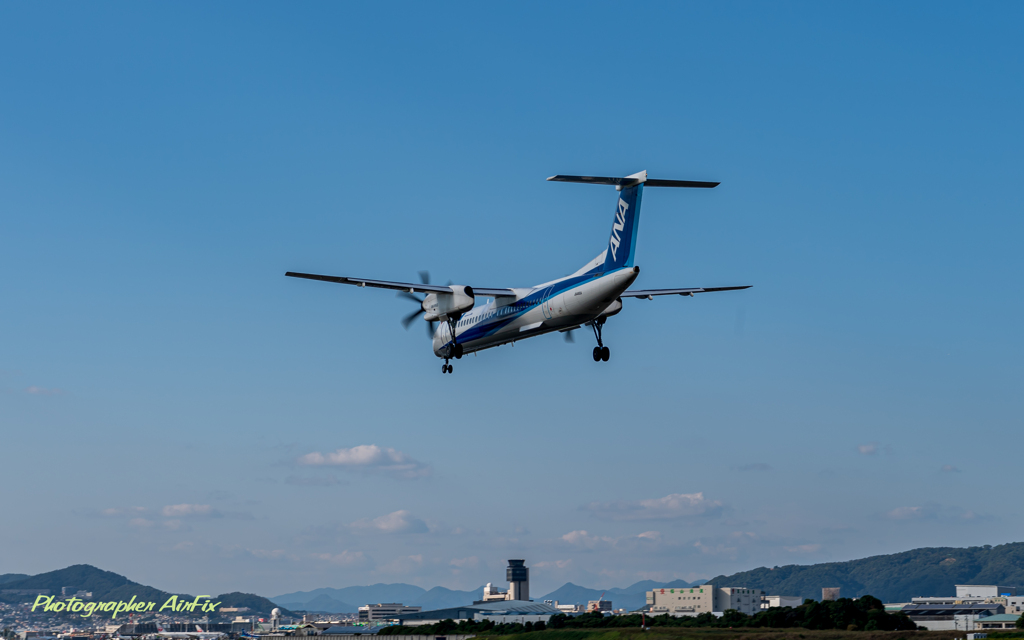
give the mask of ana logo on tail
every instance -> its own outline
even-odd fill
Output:
[[[616,219],[613,225],[613,229],[610,241],[610,247],[612,254],[613,261],[617,259],[616,255],[620,242],[619,231],[624,230],[625,218],[625,213],[629,206],[625,201],[619,198]]]

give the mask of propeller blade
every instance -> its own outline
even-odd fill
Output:
[[[428,338],[433,339],[434,334],[436,330],[436,321],[430,321],[427,326]]]
[[[429,271],[424,270],[418,272],[422,283],[425,284],[430,284],[430,276]]]
[[[418,304],[422,305],[423,299],[418,297],[411,293],[407,291],[399,291],[396,295],[413,301]]]
[[[564,337],[565,342],[568,343],[572,343],[576,342],[572,334],[574,330],[570,330],[570,331],[565,332]]]
[[[417,310],[404,317],[401,322],[404,328],[408,330],[409,326],[424,312],[420,309]]]

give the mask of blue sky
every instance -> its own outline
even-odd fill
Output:
[[[700,578],[760,566],[840,560],[925,546],[996,544],[1018,539],[1024,516],[1012,507],[1022,409],[1021,173],[1024,166],[1023,8],[1017,3],[712,3],[450,5],[281,3],[35,5],[0,5],[0,332],[3,513],[0,572],[37,573],[85,561],[161,588],[206,593],[241,590],[266,594],[387,581],[466,588],[503,580],[506,558],[527,558],[538,594],[568,581],[607,588],[644,579]],[[400,329],[409,303],[384,292],[285,279],[286,269],[407,281],[428,268],[436,280],[495,287],[527,286],[570,273],[603,249],[615,206],[611,189],[544,182],[554,173],[623,175],[646,169],[655,177],[723,181],[712,191],[648,190],[636,253],[643,287],[755,285],[745,292],[632,302],[605,327],[612,360],[595,366],[583,332],[572,346],[553,335],[464,359],[444,377],[421,328]]]

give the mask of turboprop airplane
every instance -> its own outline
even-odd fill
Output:
[[[401,321],[407,329],[422,313],[433,341],[434,355],[445,360],[442,373],[453,373],[452,359],[461,359],[463,355],[557,331],[564,332],[568,341],[572,341],[571,331],[587,325],[593,329],[597,344],[593,351],[594,362],[608,361],[611,353],[602,338],[602,329],[607,319],[621,311],[623,298],[653,299],[657,296],[670,295],[692,296],[697,293],[746,289],[753,285],[740,286],[629,290],[641,270],[634,263],[641,199],[644,187],[715,188],[720,182],[648,179],[646,170],[623,178],[555,175],[547,179],[552,181],[615,186],[619,192],[608,246],[595,258],[571,275],[532,287],[520,288],[492,288],[455,285],[441,286],[430,284],[428,272],[420,272],[421,282],[417,284],[349,277],[287,272],[285,276],[366,287],[397,290],[398,294],[415,302],[420,307]],[[485,302],[477,305],[477,298],[486,298]],[[425,294],[423,298],[416,297],[415,293]]]

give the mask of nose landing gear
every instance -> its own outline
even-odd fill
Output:
[[[602,336],[602,329],[605,322],[605,317],[600,317],[590,324],[593,328],[598,344],[593,351],[593,358],[595,362],[603,361],[608,362],[610,355],[610,351],[608,347],[603,345]]]

